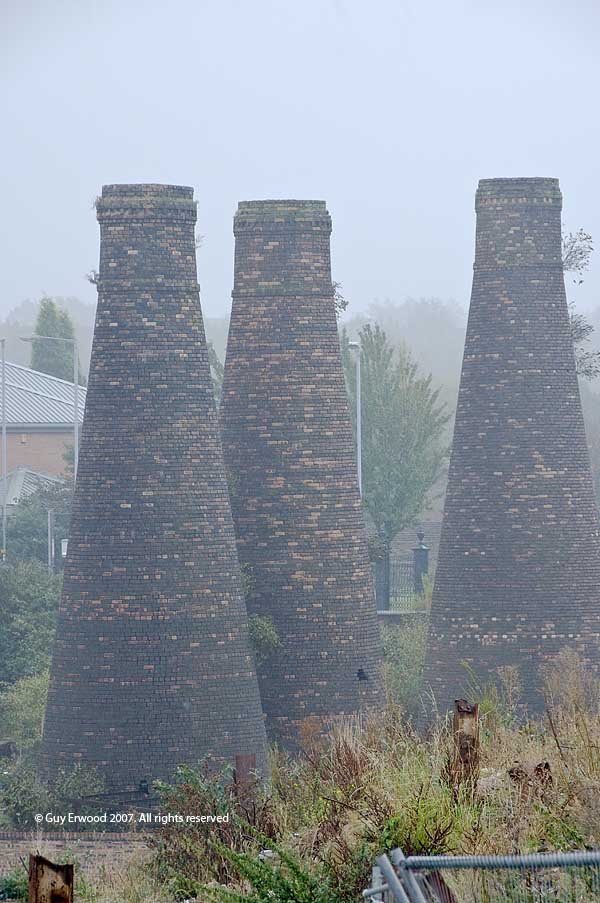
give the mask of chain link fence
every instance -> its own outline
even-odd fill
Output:
[[[379,857],[373,872],[373,886],[363,892],[363,899],[377,903],[600,903],[600,851],[499,856],[422,856],[404,857],[402,850],[394,850],[391,854]]]

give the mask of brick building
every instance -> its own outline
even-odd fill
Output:
[[[498,667],[517,666],[523,687],[523,700],[533,710],[542,706],[540,667],[566,647],[574,648],[597,671],[600,666],[600,548],[599,529],[570,330],[561,259],[561,195],[557,179],[488,179],[480,182],[476,198],[477,219],[474,276],[432,608],[424,688],[432,688],[442,711],[457,697],[466,695],[473,680],[463,665],[469,666],[480,683],[497,678]]]
[[[240,203],[235,219],[235,278],[221,407],[223,449],[230,480],[230,490],[240,560],[247,576],[249,613],[271,617],[281,644],[258,666],[261,695],[270,737],[293,748],[304,725],[314,727],[382,702],[381,664],[382,656],[364,522],[357,481],[356,459],[341,360],[333,296],[330,261],[331,219],[323,201],[258,201]]]
[[[22,366],[6,362],[7,441],[7,466],[9,471],[22,468],[55,476],[63,476],[66,465],[64,456],[67,449],[73,447],[74,397],[74,384]],[[86,388],[80,386],[78,404],[80,425],[83,421],[86,397]]]
[[[44,728],[43,759],[47,775],[80,762],[100,769],[110,790],[134,790],[155,779],[170,779],[178,764],[231,763],[237,753],[255,755],[258,768],[265,767],[266,736],[246,616],[199,299],[194,238],[196,211],[192,188],[157,185],[107,185],[97,203],[101,240],[97,313],[69,543]]]

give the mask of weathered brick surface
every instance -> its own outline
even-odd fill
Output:
[[[567,646],[577,649],[597,671],[600,661],[600,548],[597,517],[575,367],[561,261],[561,193],[556,179],[501,179],[480,181],[476,202],[477,222],[474,277],[432,610],[425,685],[433,688],[441,708],[468,691],[469,678],[461,662],[467,662],[484,681],[503,665],[519,665],[525,700],[533,711],[541,706],[539,666]]]
[[[54,861],[63,861],[63,857],[68,856],[69,861],[76,863],[77,871],[92,880],[111,876],[132,862],[142,862],[150,858],[151,852],[147,841],[142,834],[117,834],[85,832],[59,832],[55,833],[39,832],[0,832],[0,878],[22,867],[23,862],[28,863],[29,853],[39,853]]]
[[[235,279],[221,412],[224,455],[228,471],[240,560],[248,575],[248,612],[272,617],[282,645],[259,669],[259,680],[269,736],[293,748],[305,718],[316,724],[381,703],[381,651],[364,525],[357,485],[356,463],[336,325],[330,267],[331,220],[323,201],[260,201],[240,203],[235,220]]]
[[[140,779],[169,778],[178,763],[197,763],[204,757],[230,760],[236,752],[256,753],[260,765],[264,760],[265,732],[247,625],[198,293],[194,243],[195,205],[190,188],[152,185],[106,185],[96,207],[101,228],[99,295],[72,524],[44,732],[44,759],[47,773],[80,761],[98,767],[112,789],[137,788]]]

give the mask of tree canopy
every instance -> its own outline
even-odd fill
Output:
[[[75,336],[73,321],[68,312],[58,306],[53,299],[46,297],[40,301],[34,336],[40,336],[39,340],[34,339],[32,343],[31,360],[31,368],[67,381],[73,382],[73,360],[74,348],[70,341],[47,341],[40,337],[59,338],[63,339],[74,340]],[[85,384],[84,378],[80,374],[79,381],[81,385]]]
[[[37,562],[19,562],[15,567],[0,568],[0,598],[2,602],[0,609],[0,684],[11,683],[21,678],[36,674],[49,667],[51,652],[53,644],[61,581],[59,577],[49,574],[46,568]]]
[[[446,452],[446,427],[449,417],[430,376],[423,376],[405,348],[392,346],[379,324],[366,324],[359,332],[361,351],[362,452],[363,502],[382,539],[388,544],[401,529],[415,524],[426,506],[428,495],[442,474]],[[342,334],[342,350],[353,419],[356,406],[356,371],[347,336]]]

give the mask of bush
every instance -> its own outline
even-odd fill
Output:
[[[322,869],[310,868],[296,856],[277,848],[269,850],[274,854],[274,859],[237,852],[219,846],[219,854],[228,861],[249,889],[239,893],[223,887],[208,887],[203,889],[203,900],[206,896],[217,903],[279,903],[339,903],[339,899]]]
[[[46,670],[34,675],[22,678],[0,692],[0,740],[14,742],[21,757],[34,751],[40,740],[48,690],[49,672]]]
[[[77,812],[83,814],[93,814],[104,811],[104,806],[94,800],[88,800],[84,798],[104,791],[104,783],[95,770],[78,766],[69,771],[61,772],[52,783],[43,783],[38,776],[36,765],[30,762],[21,764],[4,778],[0,787],[0,826],[22,830],[36,828],[35,814],[50,812],[61,814],[69,812]],[[60,830],[62,826],[52,826],[52,830]],[[94,824],[89,824],[90,830],[94,830]],[[65,824],[65,830],[69,830],[69,826]]]
[[[0,609],[0,684],[12,683],[21,678],[39,673],[49,667],[56,626],[56,616],[60,594],[61,578],[48,574],[47,568],[36,562],[23,562],[11,567],[0,569],[0,598],[2,602]]]
[[[428,626],[428,619],[424,616],[414,616],[414,620],[407,621],[406,625],[382,625],[382,634],[384,657],[384,665],[387,688],[392,699],[407,715],[416,715],[419,707],[419,698],[426,647]]]
[[[27,872],[23,866],[14,870],[4,876],[0,876],[0,901],[9,900],[26,900],[28,897],[28,877]]]
[[[269,799],[258,781],[253,789],[251,802],[247,804],[236,796],[231,770],[226,770],[219,775],[209,775],[205,769],[185,766],[177,770],[175,784],[158,782],[154,785],[161,799],[160,811],[175,813],[185,816],[202,814],[229,815],[229,821],[210,824],[187,824],[179,829],[177,825],[164,825],[152,833],[151,842],[157,851],[154,863],[155,873],[161,881],[169,882],[172,888],[179,887],[186,896],[191,887],[210,881],[221,883],[232,879],[231,863],[218,852],[221,847],[243,852],[249,849],[258,850],[257,832],[262,836],[275,837],[275,827],[273,823]]]
[[[248,618],[250,640],[254,650],[254,654],[257,667],[260,667],[268,662],[270,656],[282,645],[277,631],[271,617],[267,615],[261,615],[253,614]]]

